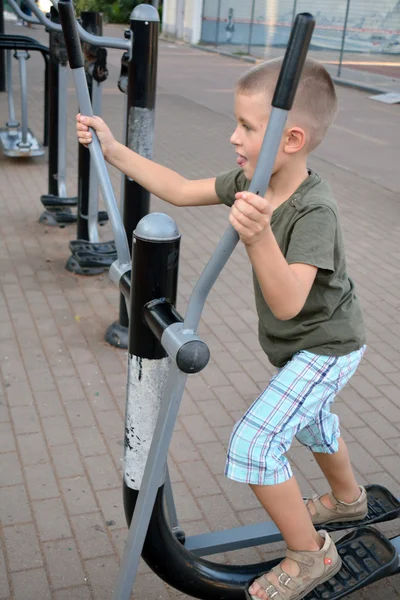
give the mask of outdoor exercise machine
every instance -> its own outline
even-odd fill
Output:
[[[41,52],[45,63],[44,76],[45,83],[44,108],[44,136],[43,145],[47,145],[47,104],[49,49],[32,38],[18,35],[0,34],[0,49],[6,50],[6,74],[8,101],[8,120],[4,128],[0,129],[0,139],[5,155],[14,158],[24,158],[41,156],[45,153],[43,148],[28,126],[27,68],[26,64],[30,56],[29,51]],[[21,119],[17,121],[15,111],[13,85],[13,56],[18,62],[19,68],[20,88]]]
[[[188,374],[197,373],[206,367],[209,359],[209,349],[197,334],[198,325],[207,296],[238,242],[238,235],[230,225],[227,229],[194,289],[184,319],[175,310],[180,236],[176,223],[166,215],[155,213],[143,217],[135,229],[133,240],[133,261],[131,266],[128,246],[120,218],[116,218],[116,204],[98,140],[95,134],[89,147],[102,183],[103,194],[114,230],[118,259],[110,268],[110,276],[124,295],[129,307],[130,321],[124,467],[124,507],[130,529],[114,596],[115,600],[129,600],[141,555],[157,575],[182,592],[204,600],[244,600],[246,590],[254,578],[270,570],[279,560],[249,565],[221,565],[200,556],[277,541],[282,537],[273,522],[187,538],[175,537],[164,504],[164,486],[168,450]],[[400,502],[385,487],[367,486],[369,514],[363,522],[328,525],[328,531],[355,528],[337,543],[344,566],[336,576],[310,593],[308,600],[339,599],[377,580],[399,571],[400,536],[389,540],[369,525],[397,518],[400,512]],[[305,13],[296,16],[272,103],[272,108],[257,167],[248,191],[262,195],[266,192],[289,110],[292,105],[315,23],[311,15]],[[59,9],[81,113],[91,116],[90,100],[85,84],[82,57],[77,35],[72,4],[69,0],[60,0]]]

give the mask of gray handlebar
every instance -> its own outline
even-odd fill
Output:
[[[254,175],[249,186],[249,192],[264,196],[268,188],[274,165],[290,107],[294,98],[315,24],[314,18],[307,13],[297,15],[293,26],[277,85],[276,90],[283,89],[285,98],[290,95],[290,101],[282,104],[285,108],[272,107],[266,131]],[[188,304],[186,315],[184,320],[183,329],[197,331],[201,315],[207,296],[230,256],[239,241],[239,236],[233,227],[229,226],[219,243],[214,253],[206,266],[193,291]],[[285,69],[289,62],[291,69]]]

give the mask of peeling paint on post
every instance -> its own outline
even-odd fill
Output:
[[[127,142],[128,147],[145,158],[151,159],[153,155],[154,133],[154,127],[155,113],[153,109],[144,108],[137,106],[133,106],[129,108],[128,127],[128,144]]]
[[[132,489],[139,491],[157,419],[170,365],[170,358],[155,360],[140,358],[136,356],[129,356],[128,365],[127,399],[124,446],[124,479],[127,486]]]
[[[128,375],[124,446],[124,502],[130,502],[129,490],[139,491],[155,427],[171,361],[160,343],[147,326],[143,318],[143,308],[148,302],[160,298],[167,298],[175,306],[177,292],[180,234],[175,222],[168,216],[160,213],[151,213],[140,220],[134,234],[131,291],[128,361]]]

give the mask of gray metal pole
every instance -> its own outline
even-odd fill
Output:
[[[338,70],[337,77],[341,77],[342,65],[344,51],[346,34],[348,21],[350,6],[350,0],[347,0],[347,2],[343,31],[342,40],[340,53]]]
[[[292,19],[292,26],[293,24],[296,16],[297,10],[297,0],[294,0],[293,6]]]
[[[250,56],[251,51],[251,47],[252,35],[254,18],[255,10],[255,0],[253,0],[252,4],[251,15],[250,24],[249,37],[247,54],[249,54]]]
[[[15,109],[13,89],[12,82],[12,58],[13,58],[11,50],[7,50],[7,84],[8,102],[9,118],[6,124],[7,127],[13,129],[16,134],[16,128],[19,127],[19,123],[16,119],[15,114]]]
[[[220,15],[221,11],[221,0],[218,0],[218,9],[217,16],[216,31],[215,44],[216,48],[218,46],[219,32]]]
[[[19,148],[29,148],[31,143],[28,143],[28,112],[27,87],[26,60],[30,57],[26,51],[17,51],[16,54],[19,62],[19,66],[21,87],[21,141],[19,144]]]

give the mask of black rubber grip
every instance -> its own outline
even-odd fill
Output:
[[[71,0],[60,0],[58,3],[58,9],[61,25],[63,30],[69,63],[71,69],[76,69],[84,66],[84,60],[79,35],[75,18],[74,8]]]
[[[315,25],[315,19],[310,13],[301,13],[296,16],[289,40],[273,99],[272,104],[273,107],[289,111],[292,106],[304,64]]]

